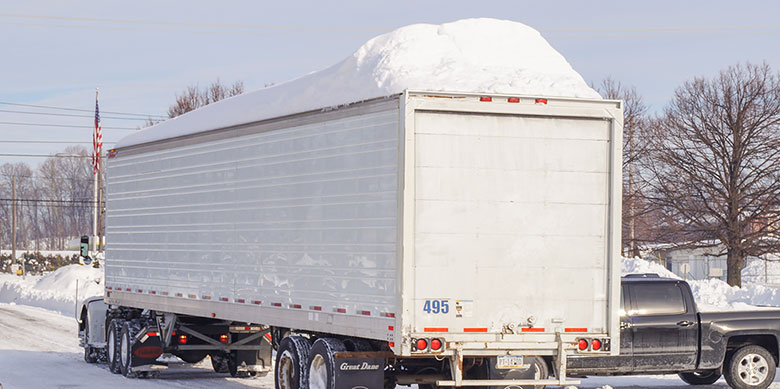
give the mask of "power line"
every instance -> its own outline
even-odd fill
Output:
[[[4,201],[11,202],[15,201],[20,202],[40,202],[63,203],[89,203],[87,204],[103,203],[93,200],[73,200],[51,199],[21,199],[17,198],[16,200],[9,198],[0,198],[0,201]]]
[[[0,112],[9,113],[21,114],[38,115],[55,116],[64,117],[73,117],[94,118],[94,115],[89,115],[67,114],[61,113],[39,112],[20,111],[12,110],[6,110],[0,109]],[[101,119],[131,120],[148,120],[148,118],[129,118],[125,117],[105,116],[101,116]]]
[[[14,122],[10,122],[0,121],[0,124],[9,125],[39,126],[40,127],[54,127],[73,128],[77,128],[90,129],[94,130],[94,126],[74,125],[57,124],[47,123],[36,123]],[[141,128],[133,127],[107,127],[101,126],[101,129],[106,130],[106,129],[113,130],[138,130]]]
[[[70,111],[83,112],[94,112],[94,110],[83,109],[62,107],[40,105],[26,104],[19,103],[5,102],[0,101],[0,104],[4,105],[8,105],[28,107],[50,109]],[[134,116],[153,117],[168,118],[167,116],[154,114],[129,113],[110,111],[101,111],[104,113],[124,115]]]
[[[69,141],[52,141],[30,140],[0,140],[0,143],[17,143],[40,144],[81,144],[92,145],[93,142]],[[117,142],[102,142],[105,144],[114,144]]]
[[[93,182],[95,178],[84,178],[62,177],[48,177],[37,175],[31,175],[33,176],[25,175],[1,174],[0,176],[7,177],[28,178],[32,179],[45,180],[67,180],[72,181]]]
[[[0,157],[42,157],[49,158],[47,157],[62,158],[91,158],[91,156],[59,156],[48,154],[18,154],[4,153],[0,153]]]
[[[47,19],[65,21],[71,21],[97,23],[107,23],[114,24],[118,23],[144,25],[172,26],[183,27],[201,27],[221,29],[227,28],[257,30],[288,30],[311,31],[333,31],[342,32],[346,31],[367,32],[383,32],[389,29],[383,28],[339,27],[304,25],[263,25],[229,24],[199,23],[185,22],[163,21],[154,21],[123,19],[96,18],[78,17],[70,17],[43,15],[0,13],[0,16],[5,17],[35,19]]]

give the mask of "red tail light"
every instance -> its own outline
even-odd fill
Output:
[[[588,347],[588,341],[585,339],[580,339],[578,342],[578,346],[579,350],[586,350]]]
[[[426,340],[424,339],[418,339],[416,342],[416,348],[419,350],[423,350],[427,349],[428,344]]]
[[[229,337],[227,334],[223,334],[221,335],[220,336],[220,342],[224,343],[228,343]]]
[[[179,335],[178,342],[180,344],[186,344],[188,340],[188,339],[187,335],[183,334],[181,335]]]
[[[147,332],[147,334],[146,335],[150,337],[157,337],[158,335],[158,333],[156,332]]]
[[[438,339],[432,339],[430,343],[432,351],[433,350],[440,350],[442,346],[442,342]]]
[[[597,339],[593,339],[591,343],[591,346],[592,350],[599,350],[601,347],[601,341],[600,341]]]

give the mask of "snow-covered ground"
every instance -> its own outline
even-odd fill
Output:
[[[8,274],[0,274],[0,383],[3,388],[78,387],[97,388],[111,385],[126,388],[155,388],[182,387],[203,388],[216,386],[236,388],[242,387],[273,388],[273,377],[246,379],[235,379],[223,374],[214,373],[207,359],[197,365],[177,364],[154,379],[132,380],[110,373],[104,364],[88,365],[83,360],[83,350],[79,347],[73,315],[76,302],[76,282],[80,285],[79,299],[102,294],[102,271],[88,266],[70,265],[42,277],[29,277],[25,279]],[[732,288],[720,280],[690,281],[699,305],[709,310],[753,309],[755,305],[780,305],[777,289],[755,285],[748,285],[742,288]],[[634,376],[630,377],[595,377],[584,379],[578,388],[688,388],[677,376]],[[657,273],[663,276],[676,277],[659,265],[639,259],[623,259],[622,273]],[[710,388],[726,387],[725,381],[721,380]],[[771,388],[780,389],[779,383],[772,384]]]

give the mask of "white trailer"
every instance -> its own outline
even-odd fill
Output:
[[[277,348],[276,387],[342,387],[408,384],[459,386],[526,384],[532,381],[505,378],[506,369],[528,366],[531,356],[548,356],[558,379],[535,383],[566,384],[565,357],[574,353],[617,354],[619,330],[622,102],[609,100],[408,91],[401,94],[342,106],[185,135],[111,150],[108,158],[106,288],[109,320],[121,328],[129,316],[146,327],[126,330],[131,350],[145,334],[159,334],[161,349],[184,354],[174,332],[190,334],[212,348],[205,351],[252,371],[268,371],[270,351],[261,351],[262,366],[250,357],[235,359],[235,350],[260,350],[263,343],[238,343],[233,334],[221,347],[214,336],[198,331],[193,318],[230,326],[231,335],[243,324],[253,342],[269,331]],[[108,356],[128,365],[131,372],[141,363]],[[124,348],[122,331],[116,330],[116,348]]]

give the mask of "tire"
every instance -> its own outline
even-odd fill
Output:
[[[228,362],[229,356],[223,353],[221,354],[215,354],[211,355],[211,360],[212,366],[215,372],[220,373],[229,373],[228,366]]]
[[[119,319],[112,319],[107,332],[106,356],[106,360],[108,365],[109,371],[116,374],[120,373],[120,370],[118,360],[119,340],[123,320]]]
[[[132,371],[132,366],[133,358],[132,347],[135,342],[135,338],[136,332],[129,322],[125,322],[122,327],[121,336],[119,340],[118,357],[117,361],[122,375],[129,378],[135,377],[135,375]]]
[[[541,357],[535,357],[533,367],[535,370],[534,379],[545,379],[549,378],[550,374],[549,367],[546,361]],[[546,385],[535,385],[533,389],[544,389]]]
[[[764,389],[768,387],[774,379],[776,372],[776,362],[774,358],[765,348],[755,345],[740,348],[734,352],[728,362],[724,371],[724,375],[727,382],[732,388],[739,389]]]
[[[334,354],[338,352],[342,352],[346,351],[344,344],[339,340],[331,338],[321,338],[314,342],[310,351],[307,365],[308,369],[309,389],[336,389],[336,363]]]
[[[709,370],[707,371],[699,372],[695,372],[677,373],[681,380],[690,385],[710,385],[716,382],[721,376],[720,372],[716,370]]]
[[[298,336],[289,336],[282,339],[277,350],[276,361],[274,368],[275,384],[275,389],[309,389],[307,364],[311,346],[308,339]]]
[[[356,338],[348,338],[343,341],[346,351],[353,352],[369,352],[374,351],[372,345],[367,340]]]
[[[194,364],[198,363],[204,359],[209,353],[202,351],[190,350],[192,351],[186,351],[176,354],[176,356],[183,360],[183,361],[187,363]]]

